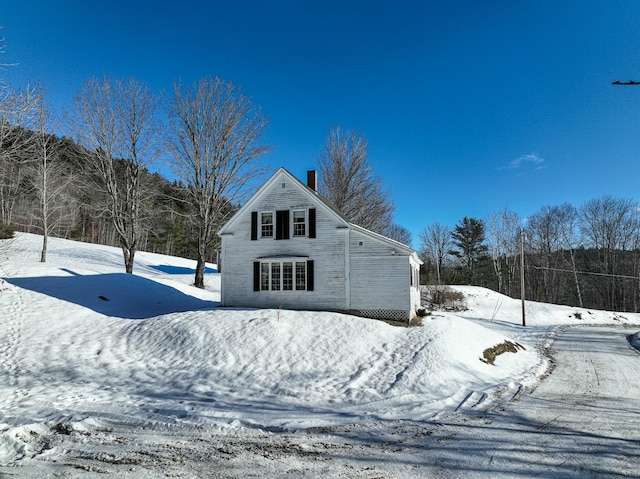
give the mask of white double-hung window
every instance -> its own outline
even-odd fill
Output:
[[[261,220],[261,237],[273,237],[274,231],[274,217],[273,212],[263,212],[260,214]]]
[[[263,239],[288,240],[294,238],[303,238],[316,239],[316,208],[295,208],[289,209],[266,211],[251,211],[251,217],[250,238],[252,241]]]
[[[306,236],[306,210],[293,210],[292,214],[293,218],[293,237],[302,237]]]

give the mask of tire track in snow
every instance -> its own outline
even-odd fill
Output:
[[[366,395],[376,395],[375,399],[371,404],[377,404],[378,400],[385,400],[393,397],[395,392],[402,394],[399,390],[403,381],[418,364],[420,355],[429,347],[429,342],[425,343],[410,340],[405,342],[384,343],[381,349],[372,351],[371,359],[360,366],[343,386],[344,393],[353,399],[361,399]]]
[[[408,356],[401,354],[397,351],[397,344],[390,347],[388,343],[384,343],[380,349],[373,350],[370,359],[361,364],[345,383],[342,389],[345,394],[353,399],[360,398],[368,393],[372,393],[381,398],[388,396],[391,390],[400,382],[407,371],[412,367],[412,363],[418,355],[420,351],[416,351],[412,355]]]
[[[420,347],[416,350],[408,357],[403,358],[403,360],[399,362],[397,371],[393,376],[384,392],[387,395],[392,389],[396,388],[411,369],[414,368],[418,361],[418,359],[421,354],[427,347],[431,343],[427,342]],[[392,359],[396,359],[393,356]]]
[[[484,392],[472,391],[465,396],[455,409],[454,412],[457,412],[463,410],[468,411],[473,409],[479,406],[484,402],[488,395]]]
[[[18,351],[22,341],[22,320],[24,313],[24,302],[20,288],[8,284],[2,280],[0,284],[0,304],[6,304],[7,312],[0,315],[3,334],[0,340],[0,368],[4,374],[6,386],[1,389],[6,392],[0,403],[0,407],[5,411],[16,404],[19,398],[29,393],[19,387],[21,373],[18,360]],[[0,265],[0,276],[5,276],[5,272]]]

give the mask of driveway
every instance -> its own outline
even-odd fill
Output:
[[[626,336],[638,330],[603,327],[577,327],[567,329],[558,335],[552,346],[556,367],[535,389],[491,412],[445,424],[443,428],[453,435],[446,448],[434,452],[436,457],[425,457],[426,469],[437,477],[553,477],[607,478],[640,477],[640,353],[629,345]]]

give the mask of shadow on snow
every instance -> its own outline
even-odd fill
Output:
[[[180,275],[195,274],[195,269],[193,268],[176,266],[166,265],[149,265],[149,267],[164,273],[172,275]],[[209,267],[205,267],[204,273],[207,274],[218,273],[217,269]]]
[[[70,276],[33,277],[19,278],[4,278],[7,282],[20,287],[85,307],[104,315],[126,319],[144,319],[166,314],[196,310],[212,309],[218,306],[218,302],[201,300],[183,293],[176,289],[139,276],[122,273],[87,275],[79,275],[69,270],[64,270],[72,275]]]

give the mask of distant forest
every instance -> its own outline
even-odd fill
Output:
[[[633,200],[607,196],[588,201],[578,207],[568,204],[544,207],[526,219],[507,209],[495,212],[485,219],[465,218],[453,228],[436,223],[425,228],[420,235],[422,257],[425,261],[422,272],[422,283],[427,284],[469,284],[483,286],[515,298],[521,298],[521,261],[524,256],[525,299],[602,310],[636,312],[640,311],[640,206]]]

